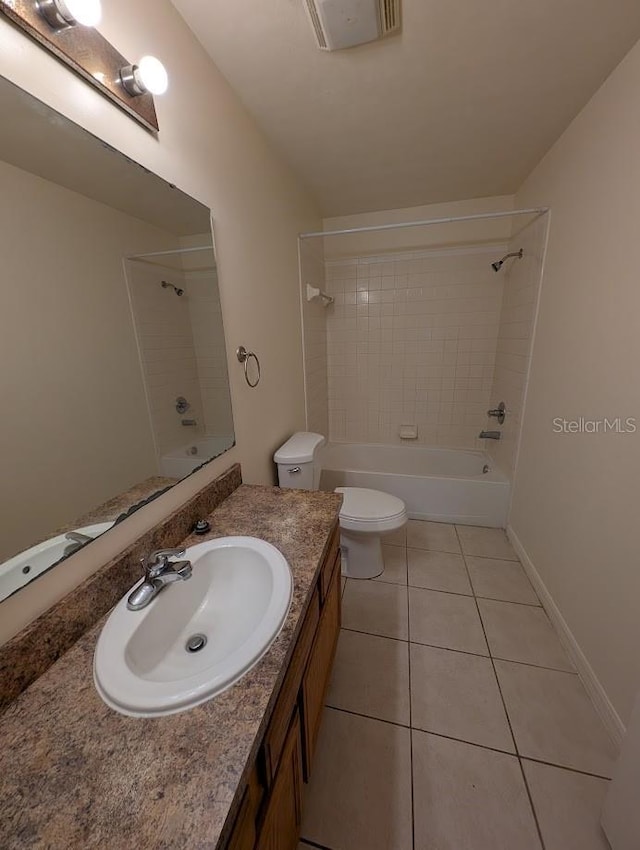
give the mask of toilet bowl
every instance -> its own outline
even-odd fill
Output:
[[[376,490],[362,488],[338,487],[335,492],[343,495],[343,504],[339,516],[342,557],[342,574],[350,578],[370,579],[380,575],[384,569],[381,542],[382,535],[387,534],[403,527],[407,521],[406,509],[403,501],[395,496]],[[307,432],[297,432],[274,454],[274,460],[278,467],[278,478],[280,487],[314,490],[319,488],[321,469],[319,450],[326,440],[322,435]]]

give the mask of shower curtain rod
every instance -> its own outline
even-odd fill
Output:
[[[133,260],[149,257],[170,255],[180,253],[201,252],[205,250],[209,250],[213,251],[213,245],[204,245],[206,246],[193,247],[181,249],[173,249],[169,250],[145,253],[131,256],[127,258]]]
[[[406,222],[401,222],[382,225],[374,225],[330,231],[311,232],[299,234],[300,239],[353,234],[368,232],[392,230],[409,227],[425,226],[458,222],[526,215],[535,215],[539,217],[549,211],[548,207],[536,208],[506,211],[474,214],[463,216],[452,217]]]

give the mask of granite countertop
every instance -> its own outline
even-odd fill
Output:
[[[290,564],[294,578],[293,604],[282,632],[259,664],[230,689],[207,703],[180,714],[151,719],[128,718],[111,710],[99,697],[93,685],[93,653],[104,617],[8,708],[2,717],[0,756],[0,844],[4,850],[36,848],[109,848],[113,850],[205,850],[221,847],[233,823],[249,769],[254,761],[300,628],[314,582],[339,511],[340,497],[334,494],[242,485],[209,516],[213,530],[204,537],[187,537],[185,545],[229,534],[251,535],[265,539],[281,550]]]

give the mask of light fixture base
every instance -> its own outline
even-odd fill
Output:
[[[120,70],[130,65],[130,61],[116,50],[96,29],[90,26],[71,26],[67,24],[56,29],[45,15],[53,15],[54,0],[0,0],[0,15],[7,18],[81,77],[147,129],[155,133],[159,130],[153,95],[149,92],[132,96],[121,83]],[[62,0],[58,0],[58,14]]]
[[[76,22],[69,12],[65,4],[59,0],[37,0],[36,5],[39,12],[51,27],[56,31],[65,29],[74,26]]]
[[[147,89],[140,82],[138,74],[138,66],[134,64],[130,64],[120,69],[120,80],[126,92],[133,97],[136,97],[146,93]]]

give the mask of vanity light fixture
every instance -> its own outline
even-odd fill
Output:
[[[153,96],[165,92],[169,83],[167,73],[160,61],[150,56],[145,56],[135,65],[102,36],[97,27],[101,16],[101,0],[0,0],[0,20],[5,17],[85,80],[97,90],[151,132],[157,133],[159,128]]]
[[[125,90],[132,96],[138,96],[148,92],[155,95],[163,95],[168,89],[168,74],[162,62],[154,56],[148,55],[141,58],[137,64],[125,66],[120,71],[120,79]]]
[[[78,24],[88,27],[96,27],[101,20],[102,12],[100,0],[37,0],[36,5],[39,12],[54,30],[64,29]]]

